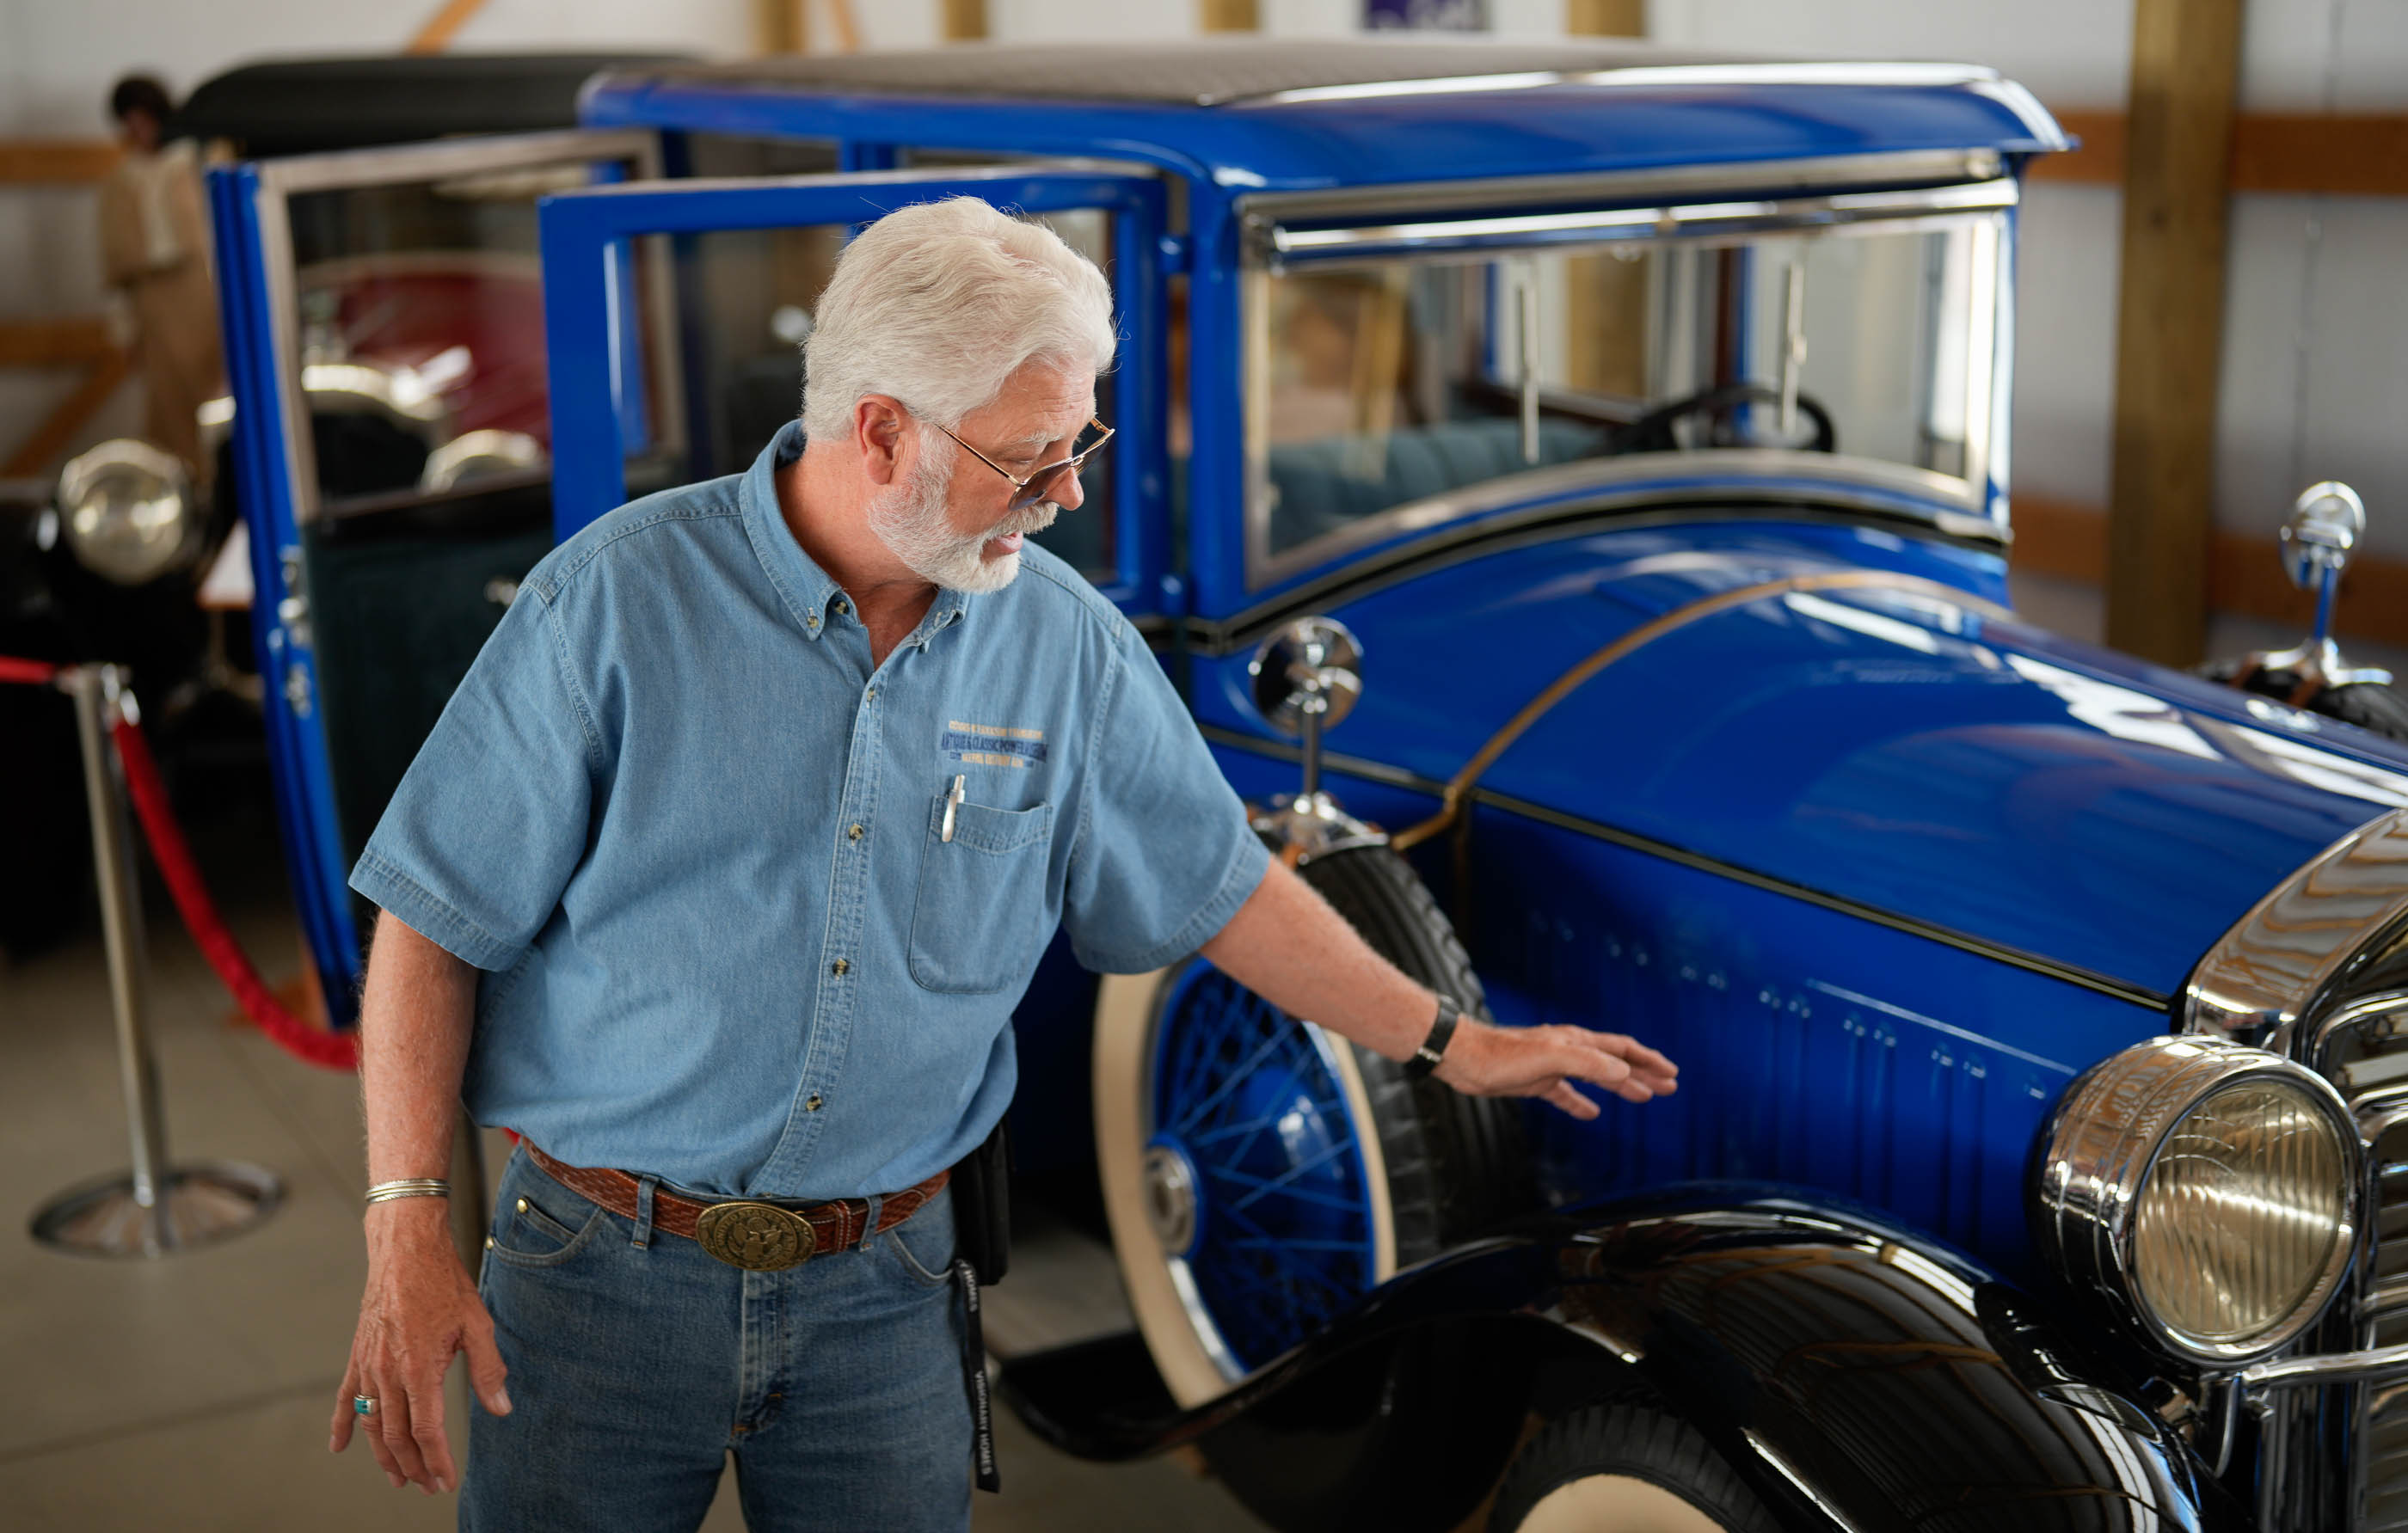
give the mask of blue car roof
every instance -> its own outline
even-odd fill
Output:
[[[1512,42],[1363,38],[1324,41],[1250,37],[1143,45],[972,45],[921,51],[787,57],[714,64],[668,64],[608,70],[587,86],[581,115],[590,124],[858,141],[997,153],[1099,155],[1158,164],[1230,187],[1278,191],[1956,150],[2021,156],[2070,147],[2055,122],[2028,93],[1988,69],[1969,64],[1784,61],[1698,54],[1624,41]]]

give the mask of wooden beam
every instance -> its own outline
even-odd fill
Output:
[[[809,51],[808,20],[803,0],[752,0],[752,40],[754,52],[765,55],[800,53]]]
[[[1565,32],[1572,36],[1642,37],[1646,32],[1646,0],[1565,0]]]
[[[2136,0],[2124,207],[2107,590],[2107,640],[2115,647],[2164,664],[2187,665],[2200,658],[2204,644],[2217,392],[2225,297],[2229,166],[2234,122],[2243,0]]]
[[[1207,33],[1225,32],[1249,32],[1260,30],[1259,0],[1198,0],[1199,29]]]
[[[130,372],[130,358],[115,349],[86,375],[82,382],[25,438],[5,463],[0,463],[0,478],[22,478],[40,474],[52,467],[91,417],[106,404]]]
[[[1646,396],[1647,265],[1594,254],[1569,257],[1564,261],[1565,337],[1564,382],[1576,389],[1631,397]],[[1566,31],[1572,36],[1636,37],[1645,36],[1646,0],[1566,0]]]
[[[2100,508],[2019,494],[2012,500],[2014,535],[2010,566],[2016,572],[2094,586],[2103,584],[2108,569],[2107,517]],[[2314,616],[2314,598],[2291,584],[2281,566],[2273,535],[2217,530],[2211,538],[2208,560],[2207,599],[2211,609],[2286,623],[2305,633]],[[2382,643],[2408,646],[2408,560],[2361,552],[2344,574],[2335,609],[2335,632]]]
[[[410,54],[434,54],[445,51],[457,36],[482,8],[487,0],[445,0],[405,46],[404,52]]]
[[[836,50],[844,54],[860,51],[861,42],[858,26],[851,0],[827,0]]]
[[[64,319],[0,322],[0,366],[40,367],[92,365],[116,352],[104,321],[94,315]]]
[[[2349,195],[2408,195],[2408,116],[2259,115],[2243,118],[2236,130],[2229,181],[2235,191],[2271,193],[2322,193]]]
[[[943,37],[947,42],[984,40],[989,35],[986,0],[941,0]]]
[[[2408,195],[2408,115],[2285,115],[2260,114],[2241,116],[2235,122],[2226,185],[2234,193],[2388,196]],[[2028,172],[2033,180],[2098,185],[2122,184],[2127,149],[2127,119],[2121,112],[2067,109],[2054,113],[2061,126],[2083,143],[2073,151],[2038,157]]]
[[[122,146],[108,139],[29,138],[25,139],[0,139],[0,184],[86,184],[103,179],[122,157]]]
[[[2120,185],[2124,178],[2126,152],[2126,115],[2119,111],[2051,109],[2064,132],[2080,141],[2073,150],[2039,156],[2030,163],[2027,175],[2031,180],[2101,185]]]

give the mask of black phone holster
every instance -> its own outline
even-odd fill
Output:
[[[1010,1238],[1009,1120],[1000,1120],[986,1139],[953,1169],[951,1181],[957,1256],[970,1264],[982,1286],[999,1282],[1008,1269]]]

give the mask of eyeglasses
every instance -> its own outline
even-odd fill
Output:
[[[1076,473],[1089,458],[1101,450],[1116,432],[1099,420],[1092,417],[1086,429],[1100,432],[1068,458],[1037,468],[1025,478],[1012,475],[952,431],[939,424],[937,428],[1014,486],[1014,494],[1006,509],[1016,510],[1050,499],[1064,478]]]

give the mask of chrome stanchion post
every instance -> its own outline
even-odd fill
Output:
[[[80,746],[119,1056],[121,1092],[127,1116],[131,1157],[130,1196],[137,1214],[145,1254],[156,1254],[167,1242],[164,1223],[165,1129],[140,956],[145,950],[138,880],[122,786],[109,734],[121,705],[122,682],[116,666],[84,666],[70,674]]]
[[[156,1060],[148,1021],[139,890],[124,788],[110,733],[122,710],[132,709],[118,666],[84,666],[61,673],[59,683],[74,701],[82,757],[131,1156],[131,1170],[72,1188],[47,1201],[34,1215],[31,1233],[43,1243],[86,1254],[150,1257],[233,1234],[265,1219],[280,1200],[281,1183],[270,1171],[245,1164],[215,1163],[179,1168],[168,1164]]]

